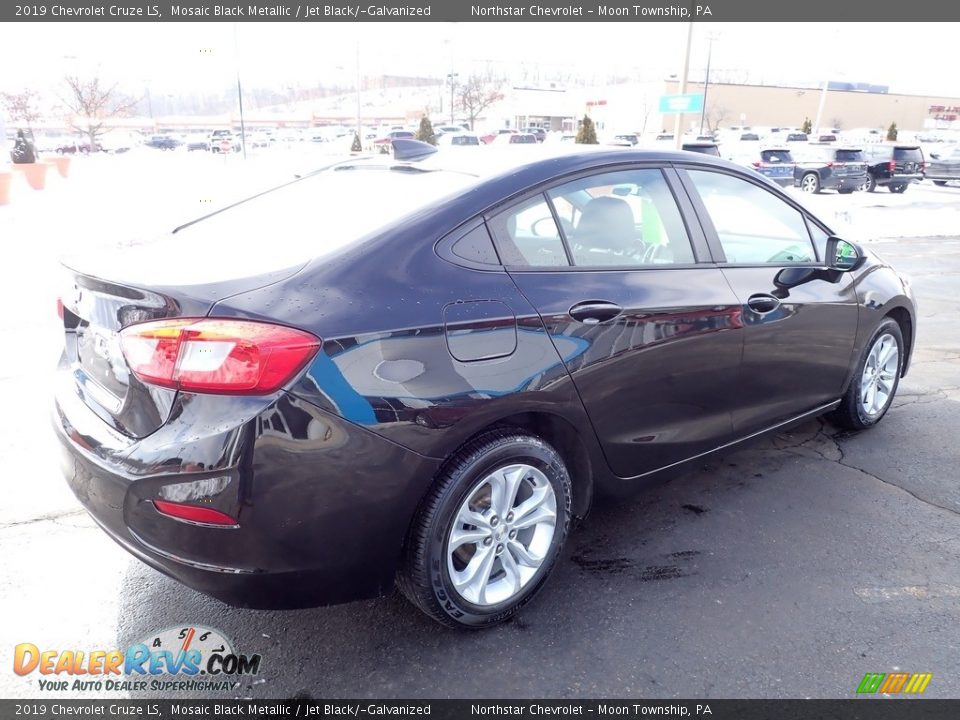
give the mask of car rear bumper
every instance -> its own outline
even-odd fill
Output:
[[[925,175],[918,173],[915,174],[896,174],[889,177],[877,178],[876,183],[881,186],[908,184],[922,181]]]
[[[205,434],[202,426],[165,427],[145,439],[127,443],[63,389],[55,402],[54,425],[59,440],[62,468],[70,488],[98,524],[117,542],[143,562],[190,587],[236,606],[259,608],[311,607],[377,596],[390,590],[410,520],[441,462],[424,457],[284,393],[266,400],[260,412],[236,425]],[[217,508],[238,519],[235,526],[220,527],[184,522],[159,513],[152,500],[185,497],[190,504]],[[195,396],[200,404],[212,398]]]

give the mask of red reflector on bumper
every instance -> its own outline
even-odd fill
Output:
[[[213,525],[228,526],[234,526],[238,524],[237,520],[222,512],[212,508],[189,505],[154,499],[153,504],[160,513],[174,518],[190,522]]]

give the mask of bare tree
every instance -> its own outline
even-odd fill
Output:
[[[20,92],[8,93],[0,93],[0,101],[5,106],[9,119],[15,123],[24,125],[32,137],[32,124],[41,118],[41,114],[37,106],[39,94],[31,89],[24,89]]]
[[[481,75],[474,74],[470,76],[456,88],[456,105],[465,113],[472,131],[476,120],[489,107],[502,100],[504,96],[500,89],[503,82],[489,74]]]
[[[729,111],[724,105],[711,103],[708,107],[704,117],[707,127],[711,134],[716,132],[721,124],[729,117]]]
[[[117,90],[116,84],[106,85],[100,77],[81,78],[78,74],[65,77],[67,95],[61,99],[71,115],[69,122],[74,129],[87,135],[91,153],[97,148],[97,139],[102,133],[107,120],[127,115],[136,105],[138,100],[121,95]]]

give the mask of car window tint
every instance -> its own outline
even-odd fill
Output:
[[[480,225],[455,242],[451,248],[453,254],[463,259],[477,263],[497,265],[499,262],[490,237],[485,225]]]
[[[569,264],[560,234],[548,203],[542,195],[537,196],[490,219],[490,229],[496,242],[497,250],[504,265],[513,266],[532,266],[536,267],[565,266]]]
[[[899,162],[923,162],[923,157],[920,148],[895,148],[893,155],[894,159]]]
[[[661,171],[656,168],[608,173],[582,178],[550,190],[548,194],[556,209],[573,256],[574,264],[578,266],[645,266],[695,262],[693,252],[678,207]]]
[[[863,160],[864,158],[862,151],[858,150],[836,150],[836,160],[839,162],[858,162]]]
[[[790,163],[794,161],[789,150],[763,150],[761,154],[762,161],[768,163]]]
[[[743,179],[721,173],[696,170],[688,170],[715,228],[728,263],[768,263],[815,262],[813,246],[802,214],[783,200],[766,190]]]

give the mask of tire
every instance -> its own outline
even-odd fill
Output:
[[[839,188],[838,191],[839,194],[851,194],[854,192],[855,188]]]
[[[807,173],[801,177],[800,187],[801,191],[808,193],[815,194],[820,192],[820,181],[816,173]]]
[[[937,186],[945,186],[948,182],[944,180],[933,180],[933,183]]]
[[[485,432],[457,451],[446,463],[433,488],[420,507],[412,522],[397,579],[398,588],[415,606],[440,623],[450,627],[480,629],[504,622],[534,597],[554,567],[570,528],[571,480],[560,455],[545,441],[518,429],[504,428]],[[515,495],[514,503],[496,499],[508,496],[512,484]],[[460,533],[459,546],[449,547],[455,533]],[[526,504],[527,511],[514,516]],[[514,527],[514,523],[528,523],[522,527]]]
[[[908,185],[909,184],[903,183],[902,184],[890,185],[889,189],[891,193],[901,194],[907,191]]]
[[[875,178],[871,174],[865,184],[865,188],[867,192],[875,192],[877,188],[877,183]]]
[[[863,430],[877,424],[887,412],[897,391],[904,358],[904,342],[900,327],[896,321],[890,318],[885,318],[871,337],[857,364],[850,385],[839,406],[829,414],[829,418],[834,424],[849,430]],[[875,372],[877,360],[884,359],[885,345],[892,342],[896,350],[896,357],[887,356],[879,375]],[[872,395],[869,388],[870,378],[880,378],[875,380]],[[881,397],[885,377],[887,390],[886,397]]]

